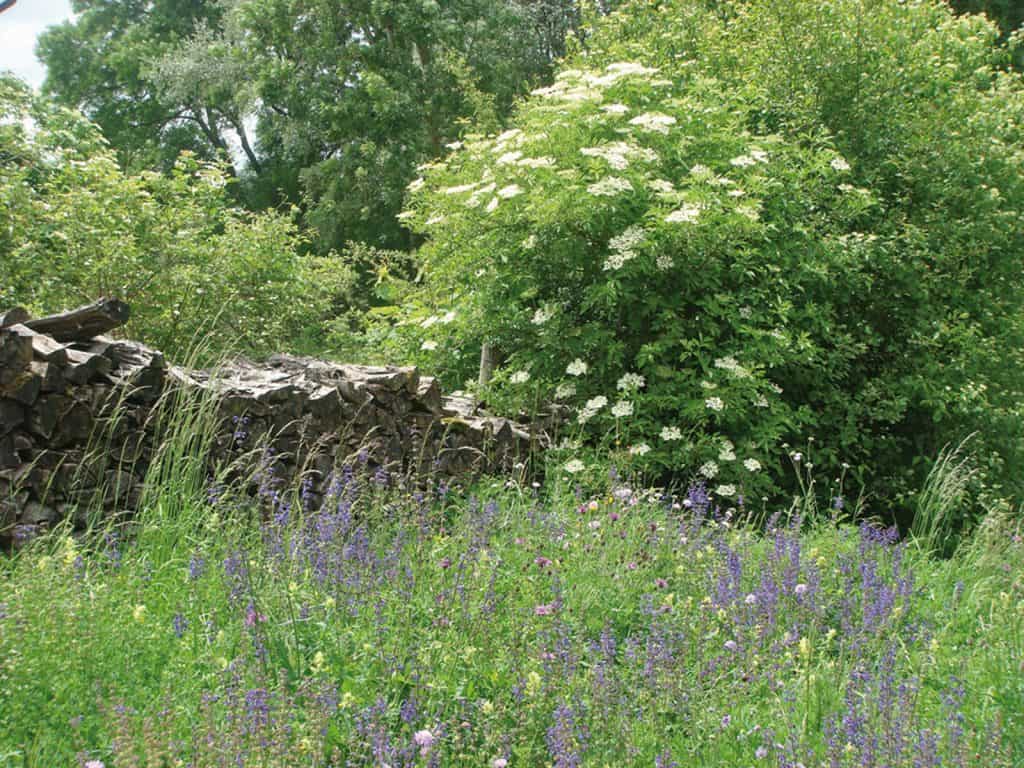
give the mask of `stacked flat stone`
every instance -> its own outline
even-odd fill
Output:
[[[482,473],[525,471],[530,457],[544,442],[538,422],[528,426],[481,412],[472,398],[455,394],[444,397],[435,378],[420,375],[416,368],[355,366],[279,354],[260,364],[239,358],[212,371],[189,370],[167,364],[162,354],[143,345],[97,333],[105,324],[96,320],[99,304],[72,313],[33,321],[20,309],[0,314],[0,545],[8,546],[18,536],[67,520],[82,528],[88,513],[131,514],[138,506],[155,449],[159,406],[175,395],[211,396],[219,426],[208,461],[211,471],[249,454],[261,454],[283,485],[307,478],[308,492],[316,496],[340,465],[355,463],[420,482],[425,478],[468,480]],[[102,310],[107,327],[125,322],[128,308],[116,302]]]

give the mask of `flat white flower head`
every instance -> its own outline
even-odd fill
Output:
[[[722,399],[718,397],[712,397],[705,400],[705,405],[707,409],[717,412],[724,410],[725,405]]]
[[[692,223],[697,221],[704,207],[696,204],[685,204],[678,209],[669,213],[664,220],[668,223]]]
[[[588,372],[589,368],[587,363],[578,358],[577,358],[566,367],[566,374],[577,377],[585,375]]]
[[[646,381],[644,376],[634,373],[626,373],[617,381],[617,389],[621,391],[628,391],[642,389],[645,385]]]
[[[850,164],[842,157],[836,157],[831,160],[830,165],[833,170],[840,172],[845,172],[850,170],[851,168]]]
[[[436,350],[438,345],[436,341],[430,340],[424,340],[421,346],[421,350],[426,351],[432,351]]]
[[[574,474],[584,470],[586,465],[579,459],[573,459],[566,463],[564,466],[565,471]]]
[[[510,383],[515,384],[522,384],[527,382],[530,378],[529,371],[521,370],[513,373],[509,379]]]
[[[718,485],[715,491],[716,494],[723,497],[733,497],[736,493],[736,489],[734,485],[728,484]]]
[[[634,405],[632,401],[620,400],[614,404],[611,410],[612,415],[616,418],[623,418],[633,415],[634,411]]]
[[[698,470],[698,474],[708,479],[712,479],[717,476],[719,469],[717,464],[712,461],[708,461],[701,465],[701,466]]]
[[[651,449],[649,445],[645,443],[640,443],[630,447],[629,451],[631,455],[638,456],[643,456],[650,452]]]
[[[682,432],[677,426],[666,426],[661,429],[660,434],[661,439],[665,441],[677,441],[682,439]]]
[[[756,459],[752,458],[747,458],[749,459],[744,460],[743,465],[749,472],[756,472],[760,470],[761,466],[760,462]]]

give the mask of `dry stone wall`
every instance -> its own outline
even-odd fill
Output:
[[[209,398],[218,426],[209,458],[211,469],[245,453],[260,453],[283,481],[304,477],[315,494],[334,470],[346,463],[358,462],[409,478],[467,478],[483,472],[525,471],[532,454],[543,445],[544,419],[527,426],[479,412],[471,397],[443,394],[434,378],[423,376],[414,368],[346,365],[281,355],[258,364],[240,358],[214,371],[193,371],[167,364],[161,353],[134,342],[93,334],[98,324],[80,323],[62,331],[17,309],[0,315],[0,545],[7,545],[32,532],[68,519],[81,528],[90,509],[132,513],[139,504],[158,440],[157,425],[175,397]],[[123,305],[116,307],[117,322],[123,322],[128,313]]]

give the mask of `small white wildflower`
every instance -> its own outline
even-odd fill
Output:
[[[629,450],[630,454],[636,456],[643,456],[650,452],[651,449],[649,445],[645,443],[640,443],[630,447]]]
[[[677,122],[676,118],[665,114],[654,112],[642,114],[630,120],[629,124],[634,125],[644,130],[665,134],[669,133],[669,127]]]
[[[425,340],[421,346],[421,350],[426,351],[432,351],[436,350],[438,345],[436,341],[430,340]]]
[[[556,389],[554,396],[556,400],[564,400],[576,395],[576,383],[569,382],[560,384]]]
[[[639,374],[633,373],[626,373],[617,381],[617,389],[621,391],[626,391],[643,388],[646,382],[645,377]]]
[[[745,191],[741,189],[737,188],[736,189],[732,189],[727,192],[728,196],[735,198],[739,198],[745,196]]]
[[[662,253],[657,256],[656,261],[656,267],[661,271],[668,271],[673,267],[674,263],[673,259],[671,255]]]
[[[412,210],[407,210],[401,212],[397,214],[395,218],[399,221],[404,222],[412,219],[416,217],[416,212]]]
[[[585,409],[596,412],[608,404],[607,396],[599,395],[589,399],[585,405]]]
[[[566,371],[568,375],[579,377],[585,375],[589,369],[588,364],[578,358],[567,366]]]
[[[439,317],[433,315],[420,322],[420,326],[425,329],[430,327],[439,321]]]
[[[485,209],[487,213],[491,213],[498,207],[499,203],[499,197],[493,197],[488,204]]]
[[[728,484],[718,485],[715,491],[716,494],[723,497],[733,497],[736,493],[736,489],[734,485]]]
[[[705,399],[705,406],[710,410],[718,412],[724,409],[725,405],[722,399],[718,397],[713,397]]]
[[[759,461],[753,458],[748,458],[743,461],[743,466],[750,472],[756,472],[761,469],[761,465]]]
[[[649,68],[637,62],[617,62],[611,64],[606,67],[606,71],[622,76],[656,74],[660,70],[657,68]]]
[[[536,325],[541,325],[545,323],[553,317],[555,313],[554,307],[546,306],[537,309],[534,314],[531,322]]]
[[[767,399],[764,394],[759,394],[755,399],[753,403],[754,407],[765,408],[770,407]]]
[[[439,322],[443,324],[449,324],[453,322],[456,318],[456,312],[453,310],[449,310],[445,315],[439,318]]]
[[[706,165],[698,163],[692,166],[689,171],[691,175],[698,176],[709,176],[713,174],[713,171]]]
[[[529,250],[533,249],[536,246],[537,240],[536,234],[532,234],[523,240],[521,244],[524,249]]]
[[[509,379],[510,383],[515,384],[522,384],[527,382],[530,378],[529,371],[521,370],[513,373]]]
[[[769,161],[769,157],[768,153],[762,150],[756,149],[752,149],[749,154],[756,162],[766,163]]]
[[[590,185],[587,188],[588,193],[597,196],[615,196],[626,192],[630,192],[634,189],[630,181],[624,178],[608,176]]]
[[[518,184],[511,184],[497,191],[498,196],[504,199],[509,199],[519,195],[524,191]]]
[[[693,223],[698,219],[703,209],[702,205],[686,204],[676,210],[671,212],[665,217],[664,221],[668,223]]]
[[[499,157],[496,162],[499,165],[505,165],[514,163],[523,156],[523,152],[518,150],[515,151],[507,152]]]
[[[421,177],[414,180],[408,184],[407,189],[408,192],[413,193],[417,192],[425,186],[425,180]]]
[[[752,221],[756,222],[760,220],[760,212],[755,206],[749,205],[744,205],[736,207],[736,212]]]
[[[671,182],[663,179],[652,179],[647,184],[648,188],[660,195],[667,195],[675,192],[675,187]]]
[[[739,309],[739,316],[743,319],[751,319],[753,312],[751,307],[745,305]]]
[[[712,461],[708,461],[701,465],[701,466],[698,470],[698,474],[699,474],[707,479],[712,479],[717,476],[719,469],[717,464]]]
[[[634,404],[630,401],[620,400],[614,404],[611,410],[612,416],[618,419],[633,415],[634,411]]]
[[[741,155],[731,159],[729,163],[735,167],[747,167],[755,165],[757,161],[752,157],[748,155]]]
[[[425,223],[426,226],[432,226],[444,222],[447,218],[443,215],[437,215],[428,219]]]
[[[850,171],[851,167],[850,165],[843,157],[836,157],[831,160],[830,165],[833,170],[840,172]]]
[[[737,458],[733,446],[730,444],[726,444],[720,451],[718,457],[719,461],[727,462],[728,461],[733,461]]]
[[[459,149],[463,147],[463,142],[459,141],[455,141],[444,145],[449,149],[454,151]]]
[[[573,459],[565,464],[564,467],[565,471],[574,474],[584,470],[586,465],[579,459]]]
[[[628,113],[631,110],[626,105],[618,103],[605,105],[600,107],[600,110],[608,114],[621,115]]]
[[[666,426],[661,429],[660,434],[661,439],[665,441],[677,441],[682,439],[682,432],[677,426]]]

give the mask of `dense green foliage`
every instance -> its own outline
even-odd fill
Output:
[[[430,239],[421,251],[426,283],[409,297],[405,321],[395,329],[404,349],[457,383],[472,377],[482,342],[494,345],[506,360],[492,399],[511,397],[523,406],[556,393],[577,407],[578,422],[593,434],[607,435],[642,465],[716,478],[722,493],[757,497],[772,490],[789,462],[779,448],[818,436],[813,462],[858,483],[870,475],[874,492],[909,506],[933,456],[973,431],[987,493],[1020,497],[1022,487],[1021,387],[1024,340],[1022,124],[1024,96],[1020,75],[1006,73],[1007,50],[994,45],[998,31],[980,17],[955,18],[940,2],[782,2],[701,4],[636,1],[597,24],[586,50],[568,61],[552,87],[535,91],[507,132],[475,137],[416,180],[406,221]]]
[[[37,312],[57,311],[111,294],[131,303],[133,316],[127,332],[175,356],[183,354],[203,334],[213,351],[240,350],[263,351],[303,345],[303,338],[317,333],[317,323],[354,276],[335,260],[299,256],[302,239],[291,216],[272,212],[254,215],[235,208],[227,192],[228,178],[222,169],[183,154],[169,174],[150,173],[124,174],[96,128],[77,114],[31,95],[18,81],[2,79],[0,89],[0,307],[23,305]]]
[[[579,13],[573,0],[460,0],[456,2],[248,0],[139,3],[75,0],[76,19],[44,34],[38,50],[49,71],[45,89],[67,105],[77,107],[98,123],[124,162],[145,167],[159,161],[167,168],[182,148],[208,158],[237,156],[242,198],[254,208],[282,199],[305,205],[307,223],[322,254],[353,239],[384,247],[410,247],[408,235],[395,221],[405,185],[414,177],[416,165],[435,156],[462,132],[461,117],[494,127],[507,114],[515,96],[549,75],[552,59],[562,52],[566,34],[577,26]]]
[[[297,489],[276,488],[263,473],[259,501],[222,490],[209,498],[183,474],[163,472],[136,527],[99,530],[83,541],[55,533],[0,564],[0,765],[17,767],[174,765],[369,766],[704,766],[770,765],[1011,768],[1024,758],[1024,548],[1019,531],[997,516],[953,560],[935,561],[918,539],[895,545],[887,532],[818,516],[810,503],[773,519],[768,536],[734,525],[695,488],[682,503],[615,482],[583,497],[557,478],[543,490],[483,484],[472,499],[444,492],[410,495],[359,469],[340,473],[322,508]]]

